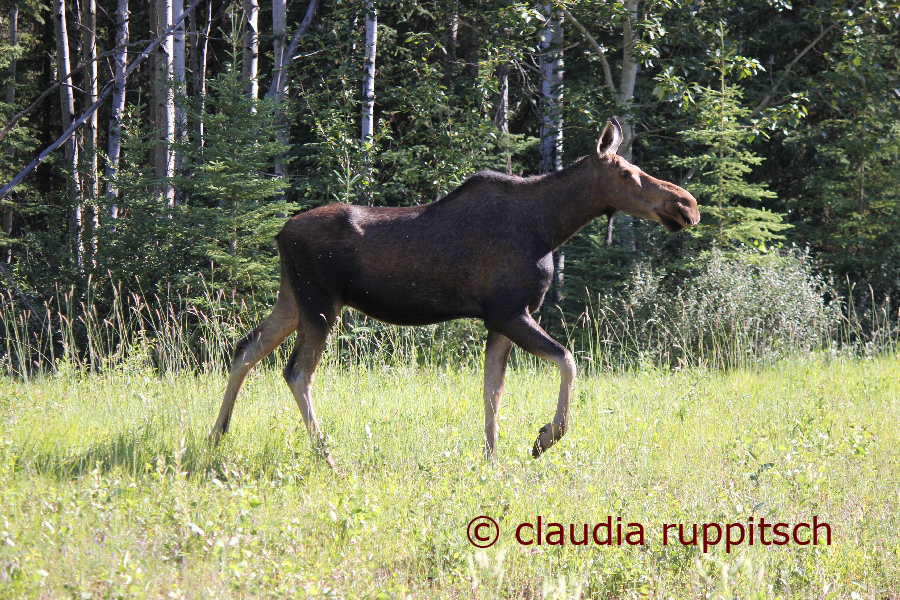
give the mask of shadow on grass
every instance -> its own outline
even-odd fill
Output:
[[[51,450],[41,450],[30,448],[28,443],[8,450],[13,454],[16,472],[41,475],[61,482],[77,479],[88,474],[106,475],[116,473],[137,477],[148,472],[171,473],[179,471],[187,478],[216,478],[223,482],[233,478],[251,477],[257,479],[282,478],[285,470],[303,479],[313,471],[328,467],[309,447],[305,432],[297,436],[296,444],[278,445],[267,435],[259,447],[249,454],[238,451],[227,435],[216,447],[204,437],[187,437],[182,445],[165,434],[162,424],[148,424],[96,440],[85,448],[66,447],[59,443]]]

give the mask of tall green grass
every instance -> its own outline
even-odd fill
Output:
[[[501,413],[498,465],[489,468],[483,459],[481,379],[479,369],[323,366],[314,391],[317,411],[339,470],[333,473],[312,450],[299,412],[278,371],[263,368],[253,372],[237,404],[230,432],[216,448],[206,442],[225,384],[225,375],[116,370],[95,375],[66,369],[29,379],[0,378],[0,598],[304,598],[774,598],[890,598],[900,592],[900,518],[897,475],[900,470],[900,368],[895,356],[866,359],[781,361],[773,366],[721,371],[694,369],[586,376],[578,379],[567,436],[537,461],[529,453],[537,429],[553,412],[559,377],[550,365],[510,369]],[[750,516],[795,523],[817,517],[832,527],[832,545],[703,549],[662,542],[662,523],[747,522]],[[644,546],[519,546],[512,536],[517,525],[541,515],[546,522],[595,523],[609,516],[646,527]],[[499,522],[503,536],[496,546],[482,551],[467,543],[466,523],[482,514]]]
[[[584,367],[604,372],[659,367],[679,369],[694,366],[717,368],[749,367],[813,353],[870,355],[896,352],[900,344],[900,311],[887,299],[861,306],[854,285],[843,295],[812,269],[808,256],[798,252],[777,256],[742,255],[727,257],[715,253],[706,259],[693,277],[680,281],[641,265],[635,268],[622,296],[588,296],[581,314],[568,320],[548,306],[540,315],[546,325],[572,349]],[[0,293],[0,370],[26,377],[35,372],[52,371],[62,365],[79,370],[98,372],[114,368],[149,367],[161,373],[217,372],[228,368],[235,342],[251,330],[270,311],[272,298],[256,297],[238,298],[208,287],[143,291],[122,292],[121,284],[89,281],[83,292],[57,289],[41,307],[26,305],[14,295]],[[465,320],[418,328],[388,326],[347,308],[331,336],[325,360],[353,366],[473,364],[479,362],[486,333],[478,322]],[[283,364],[291,348],[287,343],[266,361],[269,366]],[[534,365],[533,358],[521,357],[516,359]]]

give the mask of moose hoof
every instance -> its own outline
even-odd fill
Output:
[[[335,463],[330,454],[327,450],[323,450],[322,456],[329,468],[333,471],[337,471]]]
[[[313,448],[316,455],[325,461],[329,468],[333,471],[337,471],[335,463],[331,455],[325,442],[324,438],[320,438],[317,443],[314,444]]]
[[[225,432],[215,427],[208,436],[207,439],[208,443],[214,447],[218,446],[221,439]]]
[[[548,423],[539,430],[538,436],[533,446],[532,453],[532,457],[536,459],[558,441],[562,436],[562,430],[558,429],[555,433],[552,423]]]

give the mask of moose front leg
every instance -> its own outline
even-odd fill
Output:
[[[504,384],[504,378],[509,357],[514,343],[504,335],[489,330],[485,349],[484,372],[484,403],[485,419],[484,423],[485,437],[485,459],[491,463],[496,462],[496,449],[498,433],[498,426],[497,421]]]
[[[562,438],[567,431],[570,399],[577,367],[570,352],[563,346],[551,338],[526,311],[501,323],[495,328],[523,349],[537,356],[554,362],[560,370],[560,387],[556,412],[552,421],[541,428],[532,450],[532,456],[536,458]]]

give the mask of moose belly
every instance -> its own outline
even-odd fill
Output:
[[[454,319],[469,317],[477,318],[483,316],[480,305],[473,299],[459,295],[459,290],[446,289],[427,281],[407,281],[401,284],[384,281],[370,281],[365,285],[350,286],[345,303],[350,306],[377,320],[400,325],[427,325]]]

